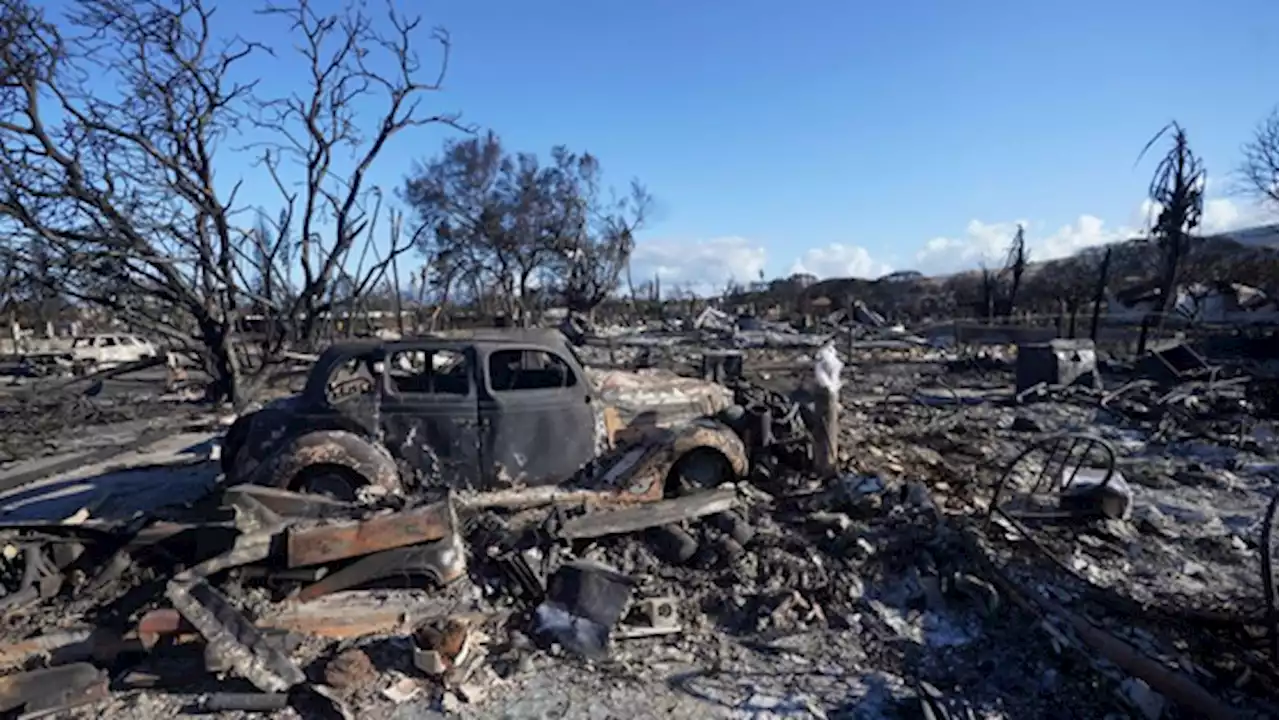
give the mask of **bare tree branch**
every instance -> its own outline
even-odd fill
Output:
[[[1269,116],[1256,127],[1252,138],[1242,147],[1243,159],[1237,171],[1243,191],[1269,204],[1273,207],[1280,203],[1280,129],[1278,129],[1278,109],[1273,109]]]
[[[212,379],[211,396],[244,401],[269,363],[288,342],[314,342],[320,318],[329,309],[353,248],[361,241],[374,260],[348,285],[359,294],[382,284],[388,264],[408,249],[401,243],[383,250],[375,246],[380,194],[365,178],[391,138],[405,128],[434,124],[458,126],[457,115],[422,112],[424,96],[442,87],[449,37],[434,33],[444,58],[426,80],[413,48],[420,21],[398,13],[388,3],[386,22],[378,25],[360,4],[336,13],[318,13],[308,0],[266,6],[265,17],[284,19],[310,72],[308,86],[286,97],[263,97],[255,82],[236,82],[244,63],[275,54],[271,48],[214,32],[216,12],[208,0],[79,0],[57,23],[30,0],[0,0],[0,234],[4,268],[43,267],[69,299],[109,309],[127,323],[149,328],[200,354]],[[228,146],[248,127],[271,138],[260,146],[262,165],[280,193],[280,204],[267,213],[237,204],[240,182],[217,173]],[[269,330],[251,368],[240,351],[243,316],[259,313],[270,317]],[[371,121],[358,113],[382,98],[382,114]],[[302,278],[293,282],[294,257],[300,260]]]

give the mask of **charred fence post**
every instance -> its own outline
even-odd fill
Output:
[[[817,425],[814,441],[814,467],[820,476],[827,477],[834,475],[838,464],[838,421],[840,409],[839,393],[842,383],[841,375],[843,364],[833,344],[829,343],[819,351],[814,370],[815,374],[815,410]]]
[[[834,475],[838,462],[838,420],[840,409],[838,393],[820,384],[815,395],[816,412],[819,422],[819,430],[815,435],[814,451],[815,470],[823,477]]]

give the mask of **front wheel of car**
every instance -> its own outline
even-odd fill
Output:
[[[357,502],[359,488],[367,484],[364,478],[357,473],[347,468],[339,466],[323,465],[312,467],[302,471],[291,485],[290,490],[318,495],[342,502]]]

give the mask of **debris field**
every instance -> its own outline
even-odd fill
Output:
[[[1140,357],[1106,357],[1086,341],[1062,340],[974,354],[887,330],[861,338],[760,331],[757,337],[702,327],[695,331],[614,334],[515,331],[334,345],[313,361],[304,387],[237,416],[162,392],[84,393],[84,383],[48,379],[4,389],[0,521],[3,544],[0,715],[8,717],[433,717],[1224,718],[1277,716],[1276,526],[1277,468],[1276,360],[1202,353],[1183,343],[1157,346]]]

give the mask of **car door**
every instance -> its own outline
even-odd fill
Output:
[[[97,344],[98,348],[98,362],[102,365],[114,365],[120,362],[121,347],[118,338],[112,335],[101,336]]]
[[[586,378],[577,376],[572,364],[552,350],[535,346],[502,345],[484,348],[483,394],[479,401],[483,450],[483,470],[496,480],[534,485],[554,484],[567,480],[595,456],[595,418],[591,392]]]
[[[402,465],[428,486],[477,489],[481,487],[480,442],[477,399],[478,375],[475,349],[464,345],[448,346],[396,346],[387,353],[381,417],[385,446]]]

